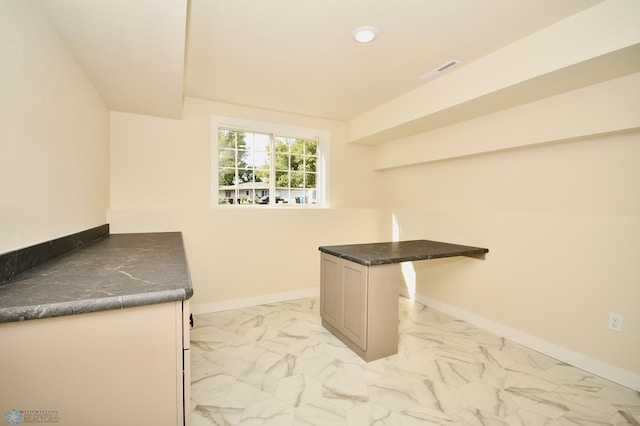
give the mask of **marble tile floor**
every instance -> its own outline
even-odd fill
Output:
[[[322,425],[402,425],[640,425],[640,393],[613,383],[504,339],[406,298],[400,298],[399,353],[367,364],[320,325],[318,298],[309,298],[195,316],[191,337],[191,393],[192,425]]]

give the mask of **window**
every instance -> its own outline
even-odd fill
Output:
[[[212,196],[212,205],[271,206],[326,206],[326,201],[326,162],[325,158],[328,141],[327,132],[310,129],[290,128],[262,123],[252,123],[214,117],[213,137],[216,171],[212,176],[215,183],[213,187],[215,192]]]

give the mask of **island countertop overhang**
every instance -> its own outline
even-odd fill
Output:
[[[324,246],[319,247],[319,251],[363,265],[368,266],[424,260],[458,256],[479,257],[490,251],[486,248],[476,247],[429,240],[410,240],[404,241]]]

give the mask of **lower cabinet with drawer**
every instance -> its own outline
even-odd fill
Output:
[[[189,361],[189,302],[185,300],[120,309],[0,324],[0,415],[18,424],[47,423],[82,426],[123,426],[128,425],[181,426],[190,424]]]
[[[367,362],[395,354],[398,349],[398,301],[400,277],[400,266],[396,264],[389,264],[366,266],[325,253],[321,253],[321,289],[320,306],[322,325]]]

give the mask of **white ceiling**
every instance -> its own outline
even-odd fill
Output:
[[[331,119],[347,120],[429,82],[420,80],[418,76],[453,59],[462,61],[450,73],[487,54],[602,1],[598,0],[400,0],[39,0],[71,52],[112,110],[178,118],[181,114],[183,96],[187,96]],[[379,29],[379,38],[369,44],[357,44],[351,38],[352,29],[362,25],[373,25]]]

